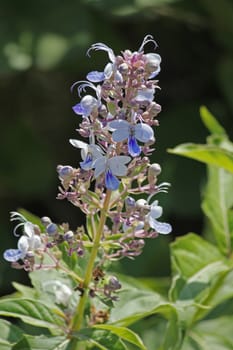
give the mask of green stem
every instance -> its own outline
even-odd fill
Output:
[[[87,266],[84,278],[82,288],[83,286],[84,291],[83,295],[81,295],[77,310],[73,320],[72,331],[78,331],[81,327],[83,322],[84,312],[89,293],[89,285],[91,281],[95,262],[97,256],[101,238],[103,233],[104,226],[106,222],[107,214],[109,207],[110,200],[111,196],[111,191],[107,190],[103,206],[101,211],[99,224],[94,239],[93,245],[90,256]]]

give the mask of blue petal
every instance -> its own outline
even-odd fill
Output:
[[[139,156],[141,152],[141,149],[136,140],[135,136],[130,136],[128,139],[128,151],[129,153],[132,157]]]
[[[94,71],[90,72],[89,72],[86,77],[89,81],[94,82],[94,83],[103,81],[105,79],[105,75],[104,72]]]
[[[109,169],[106,171],[105,178],[105,183],[107,188],[111,190],[117,190],[119,186],[120,182],[112,173]]]
[[[89,153],[86,158],[83,162],[80,162],[80,165],[82,169],[86,170],[90,170],[92,167],[93,159],[91,154]]]
[[[80,103],[79,103],[74,106],[72,108],[75,113],[79,115],[83,115],[84,113],[84,109]]]
[[[5,251],[3,255],[4,259],[9,262],[15,262],[22,258],[23,255],[21,250],[17,249],[9,249]]]

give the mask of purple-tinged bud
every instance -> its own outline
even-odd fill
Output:
[[[45,216],[41,218],[41,223],[46,227],[47,226],[52,222],[50,218],[46,216]]]
[[[70,230],[68,231],[64,234],[64,240],[68,241],[72,240],[72,239],[74,235],[74,233]]]
[[[84,255],[84,250],[80,245],[77,250],[77,255],[81,257]]]
[[[150,105],[150,106],[148,110],[149,113],[151,117],[154,117],[158,115],[161,111],[161,106],[155,102],[152,102]]]
[[[121,63],[123,64],[119,65],[118,69],[121,74],[123,74],[123,75],[128,73],[129,68],[127,64],[125,63]]]
[[[51,236],[56,234],[57,232],[58,234],[58,228],[56,224],[52,223],[50,223],[46,228],[46,230],[49,236],[50,234]]]
[[[58,165],[57,167],[57,171],[60,177],[64,179],[65,178],[73,174],[73,169],[72,167],[68,165],[66,166]]]
[[[148,181],[150,185],[152,185],[156,184],[157,180],[157,176],[161,173],[161,166],[157,163],[153,163],[155,164],[151,164],[148,171]]]
[[[135,201],[136,203],[135,199],[129,196],[127,198],[126,196],[125,203],[126,209],[131,209],[135,207]]]

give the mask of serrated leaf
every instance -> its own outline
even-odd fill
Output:
[[[44,335],[38,336],[24,335],[24,337],[19,343],[14,346],[12,350],[66,350],[68,345],[69,341],[65,336],[42,336]]]
[[[225,130],[219,123],[213,115],[205,106],[201,106],[200,109],[200,114],[202,121],[207,128],[212,134],[216,134],[220,135],[224,137],[227,137],[226,131]]]
[[[13,287],[19,292],[21,297],[32,299],[34,298],[36,293],[35,289],[19,283],[17,282],[12,282]]]
[[[168,152],[178,155],[181,155],[201,162],[223,168],[229,172],[233,173],[233,152],[229,151],[229,150],[212,145],[199,144],[189,143],[185,143],[180,145],[179,145],[172,149],[169,149]]]
[[[57,315],[62,313],[54,308],[50,308],[42,303],[38,301],[29,299],[4,299],[0,301],[0,315],[10,317],[14,317],[19,318],[26,323],[30,324],[34,326],[49,328],[58,329],[64,325],[64,320]]]
[[[3,350],[10,350],[14,344],[18,343],[23,336],[23,332],[20,329],[9,322],[5,320],[1,319],[0,322],[0,330],[1,328],[0,335],[0,349]]]
[[[135,333],[129,329],[124,327],[120,327],[112,325],[106,324],[102,324],[100,325],[95,325],[94,328],[101,329],[109,330],[110,331],[118,336],[122,339],[130,343],[135,345],[141,349],[144,350],[146,350],[145,346],[139,336]]]

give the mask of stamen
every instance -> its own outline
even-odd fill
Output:
[[[145,36],[145,37],[138,51],[138,52],[142,52],[144,51],[144,47],[147,43],[152,42],[154,44],[155,48],[156,49],[158,45],[157,44],[153,38],[153,36],[152,35],[149,35]]]

